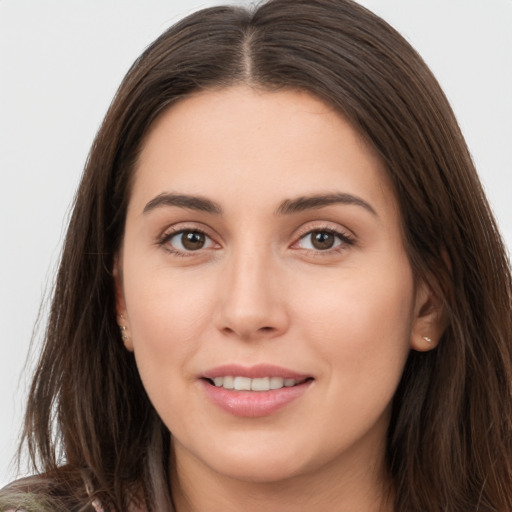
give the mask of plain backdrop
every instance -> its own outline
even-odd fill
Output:
[[[0,375],[0,487],[16,476],[10,462],[15,452],[17,437],[21,424],[29,372],[23,370],[40,304],[51,287],[71,201],[79,180],[90,144],[117,87],[132,62],[150,42],[179,18],[199,8],[220,3],[191,0],[0,0]],[[363,4],[382,16],[403,34],[423,56],[438,78],[455,110],[508,246],[512,247],[512,54],[512,0],[361,0]],[[37,353],[40,338],[36,333],[33,351]]]

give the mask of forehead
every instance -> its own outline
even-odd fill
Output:
[[[142,202],[163,192],[182,192],[209,196],[213,194],[221,202],[244,196],[249,203],[262,204],[262,196],[269,202],[313,192],[327,192],[339,187],[341,192],[363,194],[374,201],[395,203],[385,168],[375,153],[339,112],[309,93],[297,90],[261,91],[245,86],[238,86],[218,90],[202,91],[180,101],[163,113],[152,126],[146,138],[136,167],[132,201]]]

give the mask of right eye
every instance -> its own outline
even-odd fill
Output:
[[[187,229],[189,230],[181,230],[167,235],[162,242],[165,245],[173,252],[180,253],[186,253],[212,248],[216,246],[215,242],[207,235],[203,231]]]

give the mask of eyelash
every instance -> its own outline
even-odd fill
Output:
[[[327,233],[339,239],[340,243],[331,248],[325,250],[317,249],[304,249],[307,251],[315,254],[315,256],[327,256],[341,252],[349,246],[354,245],[355,241],[352,236],[328,226],[311,228],[306,230],[298,236],[297,241],[292,244],[292,247],[314,233]],[[182,251],[174,248],[168,243],[175,237],[184,233],[199,233],[215,243],[211,237],[202,229],[195,227],[193,228],[184,228],[164,233],[157,242],[157,245],[164,247],[165,250],[175,256],[182,257],[189,257],[194,255],[194,253],[199,253],[202,249],[186,251]]]

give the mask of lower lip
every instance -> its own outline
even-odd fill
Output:
[[[284,387],[276,390],[262,391],[236,391],[214,386],[205,380],[200,380],[204,390],[211,401],[225,411],[235,416],[242,417],[249,417],[253,418],[267,416],[272,414],[294,401],[302,396],[309,387],[313,380],[309,380],[297,385],[290,387]]]

